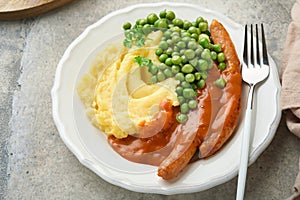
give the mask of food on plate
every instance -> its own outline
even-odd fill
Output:
[[[138,56],[147,57],[152,60],[155,64],[159,62],[155,54],[155,48],[151,48],[158,45],[159,39],[156,39],[162,36],[162,32],[156,32],[148,36],[148,41],[143,48],[135,49],[125,49],[121,56],[115,60],[110,66],[106,68],[98,79],[94,94],[94,100],[93,105],[96,119],[100,129],[109,135],[113,135],[118,138],[123,138],[133,134],[140,133],[138,129],[139,125],[140,124],[150,120],[164,98],[166,98],[172,101],[172,105],[176,106],[179,105],[175,91],[177,83],[176,79],[167,79],[157,84],[147,84],[142,78],[147,79],[148,72],[147,72],[146,68],[142,69],[139,66],[135,61]]]
[[[213,20],[210,26],[210,30],[212,39],[215,43],[221,44],[225,55],[226,55],[226,63],[227,67],[221,73],[228,86],[224,87],[222,95],[220,97],[220,103],[223,104],[212,123],[213,130],[220,130],[218,131],[210,131],[200,146],[199,150],[201,155],[205,157],[209,156],[216,152],[228,139],[231,135],[233,130],[237,123],[238,118],[240,111],[240,106],[242,87],[241,89],[242,80],[240,72],[240,63],[233,44],[228,33],[224,27],[217,20]]]
[[[103,131],[107,136],[108,143],[121,156],[130,161],[158,166],[158,175],[167,180],[177,177],[187,164],[198,159],[209,157],[219,150],[230,137],[236,127],[240,111],[241,87],[240,63],[233,44],[228,33],[222,24],[216,20],[212,20],[210,26],[203,17],[199,17],[194,21],[183,20],[177,17],[173,11],[162,10],[159,14],[151,13],[145,18],[139,19],[133,25],[127,21],[123,26],[125,38],[111,43],[99,55],[89,71],[81,80],[78,86],[78,93],[85,105],[88,116],[94,125]]]

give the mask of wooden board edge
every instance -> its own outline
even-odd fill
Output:
[[[4,12],[0,12],[0,20],[4,21],[17,20],[33,17],[50,11],[63,6],[69,4],[75,0],[54,0],[56,1],[49,2],[35,7],[31,7],[26,9],[12,11]]]

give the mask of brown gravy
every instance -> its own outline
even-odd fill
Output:
[[[158,166],[170,153],[176,144],[178,149],[178,142],[185,144],[194,140],[197,135],[199,144],[200,145],[205,139],[206,133],[212,130],[211,122],[215,121],[216,116],[222,106],[226,103],[226,98],[224,102],[224,89],[219,89],[214,85],[214,81],[222,75],[215,65],[213,68],[209,70],[209,75],[206,81],[206,87],[203,89],[198,91],[199,95],[198,100],[198,108],[188,113],[189,120],[184,124],[179,124],[176,120],[176,115],[179,111],[178,107],[172,107],[167,101],[162,103],[161,108],[161,112],[164,114],[157,114],[154,118],[155,120],[149,124],[143,124],[142,126],[143,134],[149,134],[149,137],[139,137],[132,135],[122,139],[118,139],[113,136],[108,136],[108,142],[113,149],[120,155],[126,159],[133,162]],[[230,87],[229,93],[235,92],[232,88],[235,88],[231,84],[235,85],[235,77],[226,77],[227,84],[226,88]],[[160,131],[155,130],[155,127],[160,123],[164,123]],[[209,112],[201,115],[199,114],[208,108]],[[182,145],[182,151],[184,151],[187,145]],[[158,132],[152,135],[151,131]],[[147,128],[143,129],[146,125],[150,125]],[[155,124],[156,121],[156,126],[151,126],[151,124]],[[224,123],[221,119],[219,123]],[[166,120],[160,120],[161,119],[168,119]],[[228,98],[230,98],[230,94],[229,94]]]

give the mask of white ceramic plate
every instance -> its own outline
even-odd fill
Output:
[[[195,5],[180,3],[141,4],[128,7],[111,13],[104,17],[94,24],[88,27],[67,49],[58,65],[54,85],[52,90],[53,110],[53,117],[58,130],[63,141],[76,156],[80,162],[108,182],[133,191],[149,193],[169,194],[190,193],[204,190],[225,182],[237,175],[239,163],[243,122],[242,116],[233,138],[214,156],[208,159],[198,161],[188,165],[187,169],[175,181],[167,182],[156,175],[157,167],[129,162],[121,157],[110,148],[106,141],[106,136],[99,130],[92,126],[85,114],[84,107],[76,92],[76,86],[80,78],[88,71],[95,56],[103,47],[105,42],[122,33],[121,26],[126,21],[134,22],[138,18],[142,18],[152,12],[159,13],[162,9],[173,10],[179,17],[184,19],[195,20],[197,16],[204,16],[209,22],[214,18],[222,22],[230,34],[240,57],[242,52],[243,38],[243,27],[223,15]],[[273,60],[270,57],[271,71],[267,81],[256,90],[256,117],[254,121],[253,134],[251,145],[250,163],[253,163],[271,142],[281,117],[279,97],[280,93],[280,87],[277,69]],[[245,104],[246,89],[244,85],[243,104]]]

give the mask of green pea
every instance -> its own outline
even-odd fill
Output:
[[[176,65],[172,65],[171,69],[174,74],[176,74],[180,72],[180,66]]]
[[[157,75],[156,77],[155,75],[151,77],[150,80],[151,83],[154,84],[158,82]]]
[[[183,23],[183,27],[186,31],[187,30],[192,26],[192,23],[190,21],[186,20],[185,19]]]
[[[140,21],[140,25],[144,26],[145,25],[147,24],[147,19],[141,19]]]
[[[197,108],[197,101],[193,99],[188,102],[188,106],[190,109],[194,109]]]
[[[147,23],[151,24],[155,24],[153,23],[159,19],[157,15],[154,13],[152,13],[148,15],[147,18]]]
[[[172,64],[172,58],[168,58],[165,60],[165,64],[168,66],[172,66],[173,62]]]
[[[167,42],[170,47],[173,43],[172,39],[167,39],[166,42]]]
[[[182,67],[181,71],[184,73],[189,73],[193,72],[194,69],[192,65],[190,64],[186,64]]]
[[[200,22],[198,26],[201,32],[204,32],[208,30],[208,24],[205,22]]]
[[[201,78],[201,73],[199,72],[197,72],[193,75],[195,75],[195,79],[198,80],[202,79]]]
[[[184,114],[188,113],[189,109],[189,108],[187,103],[184,103],[180,105],[180,112]]]
[[[196,40],[198,40],[198,36],[199,37],[197,33],[193,33],[191,34],[191,38],[192,38]]]
[[[166,64],[162,63],[161,62],[158,66],[158,70],[159,69],[162,71],[167,68],[168,68]]]
[[[180,41],[175,45],[180,49],[184,49],[186,47],[186,43],[182,41]]]
[[[221,44],[214,44],[213,46],[212,44],[212,49],[216,52],[218,53],[222,51],[222,49]]]
[[[147,22],[147,20],[145,19],[138,19],[136,22],[137,25],[142,25],[142,26],[146,24]]]
[[[177,26],[175,26],[169,29],[173,32],[178,32],[178,33],[182,30]]]
[[[180,50],[178,46],[174,46],[173,48],[174,52],[179,52]]]
[[[191,34],[188,32],[183,32],[182,34],[181,32],[181,37],[191,37]]]
[[[163,53],[163,50],[160,48],[158,48],[155,52],[156,55],[159,56]]]
[[[162,18],[166,18],[166,13],[167,15],[166,9],[162,10],[159,14],[159,17]]]
[[[159,59],[159,61],[163,63],[164,61],[165,63],[165,61],[168,57],[168,55],[166,54],[161,54],[158,59]]]
[[[191,49],[187,49],[184,53],[184,54],[188,60],[190,60],[194,58],[195,56],[195,52]]]
[[[189,82],[190,83],[191,83],[195,81],[195,77],[194,74],[186,74],[185,77],[185,81]]]
[[[145,24],[143,27],[143,32],[146,36],[147,35],[153,31],[153,29],[152,25],[148,24]]]
[[[198,45],[196,50],[195,51],[196,56],[200,56],[203,50],[203,47],[199,45]]]
[[[174,49],[173,52],[171,56],[173,57],[174,56],[180,56],[180,53],[175,51]]]
[[[197,46],[197,42],[193,41],[189,41],[187,46],[188,46],[189,49],[193,49],[193,50],[197,49],[198,45]]]
[[[199,36],[198,40],[201,40],[203,38],[207,38],[210,43],[210,40],[209,35],[205,32],[206,33],[201,33]]]
[[[168,41],[161,41],[159,45],[159,48],[163,49],[161,50],[166,50],[169,46],[170,45],[166,42]]]
[[[156,65],[152,65],[148,68],[150,73],[154,75],[157,74],[158,70],[158,67]]]
[[[175,75],[175,79],[180,81],[184,81],[185,79],[184,74],[182,73],[178,73]]]
[[[196,27],[192,26],[188,29],[188,31],[190,34],[197,33],[198,33],[198,31]]]
[[[189,61],[189,63],[194,67],[196,67],[198,63],[198,58],[195,58]]]
[[[191,38],[187,36],[183,37],[182,36],[181,41],[183,41],[186,45],[190,40],[191,42]]]
[[[172,32],[171,37],[178,36],[180,36],[180,33],[176,31],[175,32],[170,30]]]
[[[180,55],[184,55],[184,53],[186,49],[181,49],[180,51]]]
[[[191,88],[184,88],[183,91],[183,97],[186,98],[191,98],[195,97],[195,91]]]
[[[176,55],[177,56],[173,56],[172,59],[172,63],[178,65],[182,62],[180,61],[182,61],[180,56]]]
[[[175,90],[178,95],[182,95],[183,93],[183,87],[179,86],[177,86]]]
[[[179,18],[176,18],[172,20],[172,23],[176,26],[180,27],[181,29],[183,26],[183,20]]]
[[[182,87],[185,88],[191,88],[191,87],[190,83],[186,82],[187,81],[182,81],[181,84]]]
[[[166,13],[166,17],[167,19],[172,21],[175,17],[176,17],[174,12],[172,11],[167,11]]]
[[[172,70],[168,68],[163,71],[163,72],[167,78],[169,78],[173,76]]]
[[[180,105],[184,103],[185,103],[185,98],[182,96],[178,96],[177,98],[180,104]]]
[[[170,46],[166,51],[165,53],[169,56],[171,56],[173,52],[173,50]]]
[[[219,63],[218,68],[221,70],[225,70],[226,68],[226,64],[224,62],[220,62],[222,63]]]
[[[196,90],[198,88],[196,84],[195,83],[191,83],[191,85],[192,89]]]
[[[225,55],[222,51],[220,54],[219,52],[217,56],[217,60],[220,64],[220,62],[224,62],[225,60]]]
[[[130,29],[131,27],[131,23],[129,22],[127,22],[123,24],[123,29],[126,30]]]
[[[207,79],[208,75],[207,71],[202,71],[201,73],[200,71],[202,79],[205,79],[203,80]]]
[[[201,22],[205,22],[204,18],[200,16],[196,19],[196,23],[199,24]]]
[[[170,38],[172,33],[172,31],[168,30],[164,32],[163,36],[167,38]]]
[[[199,44],[204,48],[208,48],[209,46],[209,40],[205,37],[204,37],[199,40]]]
[[[186,64],[188,61],[185,55],[183,55],[181,56],[182,62],[182,64]]]
[[[168,25],[169,30],[170,29],[175,26],[173,25],[175,24],[170,23]]]
[[[164,19],[161,19],[157,20],[158,24],[157,22],[157,27],[160,28],[168,28],[168,24],[166,20]]]
[[[208,64],[208,69],[211,69],[213,67],[213,63],[214,63],[212,59],[209,59],[207,60]]]
[[[217,53],[215,51],[211,51],[211,58],[212,60],[216,60],[217,58]]]
[[[223,88],[226,86],[226,80],[224,78],[220,78],[218,79],[213,83],[217,86],[217,87],[222,89]]]
[[[176,118],[178,122],[182,124],[186,122],[188,119],[187,115],[185,114],[180,113],[180,114],[177,115]]]
[[[208,49],[211,50],[212,50],[212,48],[213,44],[209,43],[209,45]]]
[[[155,20],[154,27],[158,27],[159,21],[158,19],[156,22]]]
[[[198,88],[202,89],[202,87],[203,89],[205,85],[205,81],[206,80],[202,79],[198,81],[197,84]]]
[[[158,81],[162,81],[166,79],[166,77],[164,73],[160,71],[157,73],[157,77]]]
[[[208,62],[207,61],[203,59],[199,59],[198,61],[198,65],[197,65],[199,70],[202,71],[206,71],[208,68]]]
[[[201,58],[207,60],[211,59],[210,50],[208,49],[204,49],[202,53],[201,54]]]
[[[180,36],[176,35],[175,34],[172,38],[172,42],[175,43],[179,42],[181,40]]]

